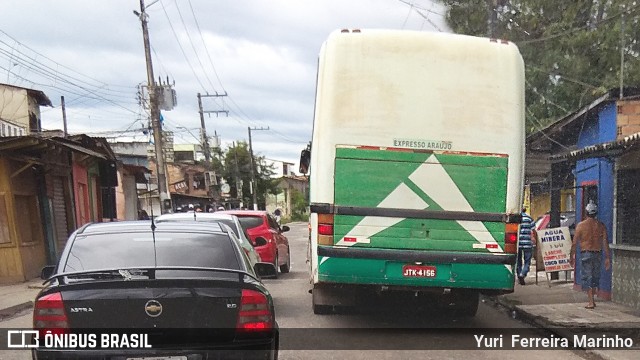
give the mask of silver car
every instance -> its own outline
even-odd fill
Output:
[[[247,256],[252,266],[261,261],[259,254],[256,251],[250,241],[248,236],[242,227],[237,216],[228,214],[216,213],[192,212],[194,213],[180,213],[166,214],[159,216],[154,220],[157,222],[187,222],[191,221],[204,222],[216,222],[226,225],[231,229]],[[257,244],[261,246],[266,244]]]

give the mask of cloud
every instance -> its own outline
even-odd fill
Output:
[[[227,1],[189,0],[147,0],[150,36],[155,77],[174,83],[178,96],[178,106],[170,112],[164,112],[167,130],[176,131],[176,142],[195,142],[199,135],[200,122],[196,94],[229,93],[227,98],[203,98],[204,110],[229,110],[229,116],[206,116],[207,134],[218,133],[225,144],[247,138],[247,126],[268,127],[272,130],[255,133],[254,151],[269,158],[297,162],[300,151],[310,139],[313,117],[317,56],[322,43],[332,31],[343,28],[385,28],[435,31],[430,23],[404,3],[392,0],[318,0],[302,1],[280,0]],[[70,132],[87,132],[102,136],[118,136],[145,140],[141,129],[146,123],[146,115],[138,98],[138,85],[146,83],[147,77],[140,22],[132,12],[140,8],[137,1],[127,0],[92,1],[76,0],[23,0],[4,3],[1,13],[0,57],[0,81],[45,91],[56,107],[42,110],[44,128],[62,128],[60,96],[65,95]],[[443,13],[442,6],[423,0],[417,5]],[[447,28],[440,16],[430,13],[430,19],[441,28]]]

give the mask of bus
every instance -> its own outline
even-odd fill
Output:
[[[310,227],[309,260],[313,311],[317,314],[329,313],[341,306],[357,306],[358,297],[373,292],[423,292],[443,299],[442,303],[461,316],[475,316],[480,294],[501,294],[513,292],[518,232],[522,202],[524,162],[524,64],[518,48],[509,41],[443,33],[374,29],[368,30],[340,30],[332,32],[320,49],[311,145],[301,153],[300,171],[309,174]]]

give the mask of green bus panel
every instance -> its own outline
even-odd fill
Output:
[[[383,260],[363,259],[330,258],[320,264],[318,274],[319,282],[354,284],[381,285],[413,286],[420,287],[489,289],[501,289],[508,290],[513,289],[514,283],[513,275],[505,265],[483,264],[425,264],[436,266],[436,278],[403,277],[402,268],[406,263]]]

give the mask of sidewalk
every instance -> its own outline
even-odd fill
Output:
[[[522,286],[516,283],[514,293],[495,297],[491,299],[509,309],[514,317],[538,327],[546,329],[559,336],[572,337],[574,333],[587,332],[601,336],[605,334],[612,336],[618,335],[633,338],[634,342],[633,346],[634,350],[602,350],[586,349],[587,353],[606,359],[624,360],[640,359],[640,312],[631,308],[609,301],[600,300],[596,297],[596,308],[592,310],[584,309],[587,302],[587,293],[573,290],[573,281],[570,274],[567,282],[564,273],[559,274],[559,280],[552,280],[550,287],[544,272],[538,272],[538,284],[536,285],[535,264],[526,279],[526,285]]]
[[[42,280],[38,278],[30,281],[18,284],[0,286],[0,321],[13,316],[27,309],[31,309],[33,306],[35,297],[42,287]]]

